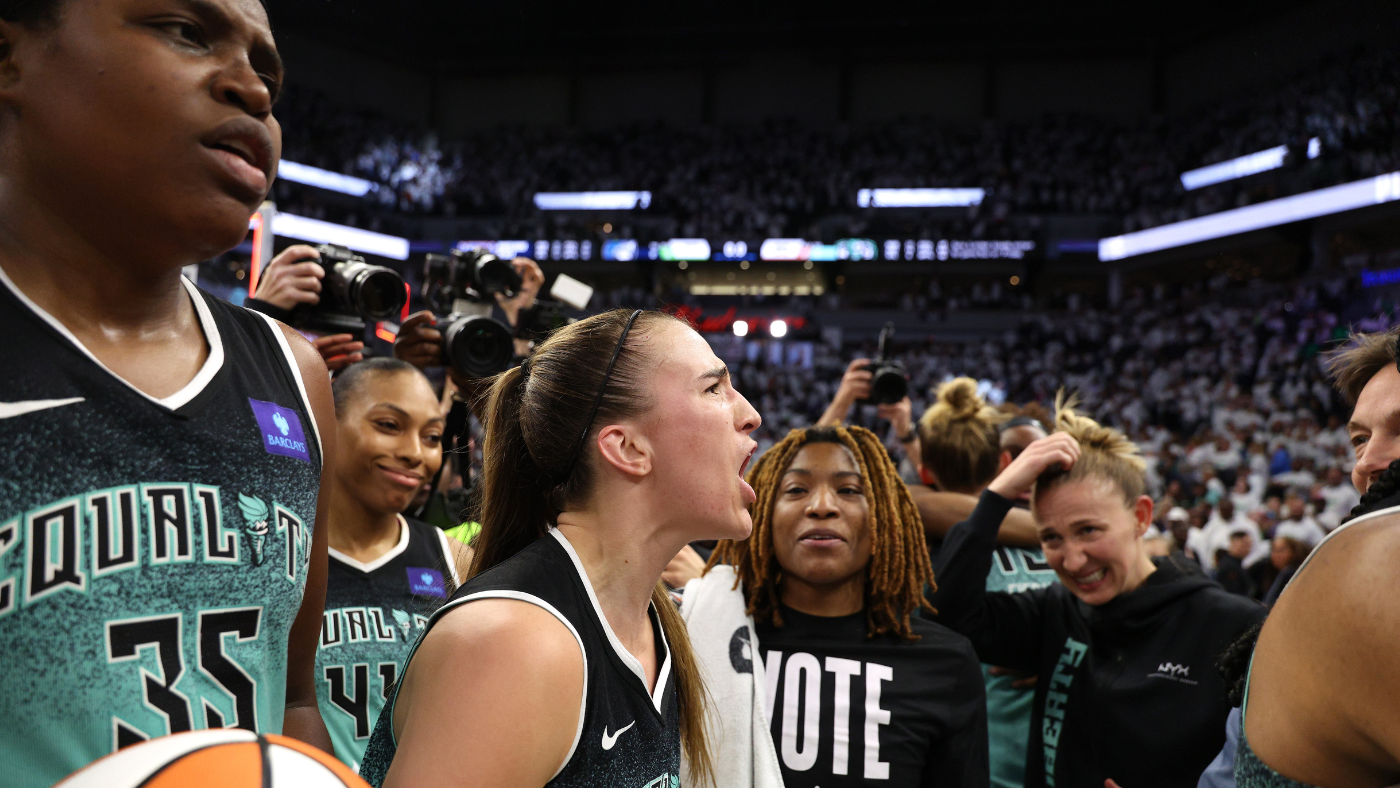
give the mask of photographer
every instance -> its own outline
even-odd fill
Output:
[[[394,346],[394,356],[421,368],[443,366],[443,334],[437,327],[438,319],[431,310],[423,310],[410,316],[401,327]],[[517,326],[520,312],[533,306],[545,279],[543,272],[534,260],[523,257],[515,257],[510,264],[521,279],[521,287],[511,298],[497,292],[495,300],[511,328]],[[516,339],[516,356],[528,355],[530,348],[528,340]],[[472,382],[452,373],[452,381],[461,389],[471,390]]]
[[[293,323],[292,310],[299,304],[319,304],[325,270],[319,263],[321,256],[316,248],[300,244],[289,247],[275,257],[261,274],[255,296],[246,300],[244,306],[289,324]],[[321,355],[330,371],[337,372],[363,359],[364,343],[351,334],[344,333],[317,337],[311,340],[312,344]]]

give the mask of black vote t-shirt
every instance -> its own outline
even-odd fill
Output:
[[[867,639],[865,613],[839,617],[817,617],[782,607],[783,628],[764,622],[755,627],[763,660],[772,733],[787,788],[840,788],[844,786],[948,786],[982,788],[988,785],[988,747],[984,685],[980,665],[968,639],[915,614],[910,623],[919,640],[909,642],[889,634]]]

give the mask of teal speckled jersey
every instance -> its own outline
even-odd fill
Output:
[[[989,667],[983,667],[987,706],[991,787],[996,788],[1020,788],[1024,783],[1027,749],[1033,712],[1034,690],[1013,688],[1014,676],[991,676]],[[1045,561],[1041,550],[999,546],[996,551],[986,586],[987,591],[1014,593],[1045,587],[1058,581],[1056,574]]]
[[[208,363],[184,390],[161,401],[144,395],[102,367],[59,324],[30,303],[0,274],[0,423],[0,775],[7,788],[42,788],[124,745],[179,731],[235,726],[261,732],[281,732],[285,705],[288,635],[302,602],[312,538],[321,461],[317,430],[283,337],[268,320],[188,288],[210,348]]]

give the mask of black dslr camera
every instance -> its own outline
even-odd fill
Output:
[[[908,393],[908,373],[900,362],[890,357],[889,343],[895,331],[893,322],[886,324],[879,336],[877,357],[863,368],[872,372],[870,397],[862,402],[878,405],[895,404],[904,399]]]
[[[434,312],[447,314],[443,331],[443,351],[447,364],[456,372],[468,378],[488,377],[508,369],[515,355],[513,332],[509,327],[490,317],[496,292],[511,298],[518,292],[522,284],[520,276],[509,262],[481,250],[455,250],[448,254],[428,254],[425,259],[424,276],[424,297]]]
[[[389,320],[398,317],[407,298],[404,279],[393,269],[368,263],[364,258],[341,246],[319,245],[320,263],[325,270],[319,302],[315,304],[299,304],[292,311],[291,326],[321,333],[351,333],[358,336],[364,332],[367,321]]]

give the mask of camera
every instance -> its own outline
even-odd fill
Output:
[[[292,311],[292,323],[294,327],[318,332],[363,334],[367,321],[389,320],[398,316],[407,298],[404,279],[395,271],[387,267],[370,264],[362,257],[341,246],[319,245],[320,263],[325,270],[319,302],[315,304],[299,304]]]
[[[893,322],[886,324],[879,336],[877,356],[870,364],[865,365],[864,370],[872,371],[870,397],[862,402],[879,405],[898,403],[908,395],[908,373],[900,362],[890,357],[890,342],[895,330]]]
[[[514,334],[508,326],[490,317],[496,292],[511,297],[521,288],[521,278],[509,262],[481,250],[455,250],[448,254],[427,254],[424,266],[424,296],[433,311],[447,314],[443,331],[443,351],[446,362],[454,371],[468,378],[488,377],[508,369],[515,355]]]
[[[565,305],[579,311],[586,310],[593,294],[593,288],[566,274],[559,273],[550,288],[547,298],[543,297],[537,299],[535,305],[521,311],[517,320],[515,337],[539,343],[559,328],[575,321],[564,313]]]

